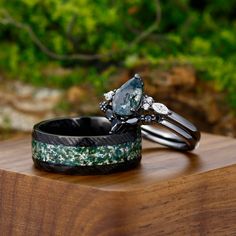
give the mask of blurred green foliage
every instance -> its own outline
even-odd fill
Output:
[[[157,0],[127,0],[123,1],[103,0],[98,1],[86,0],[0,0],[0,71],[10,78],[15,78],[38,85],[56,86],[65,88],[82,82],[86,80],[91,82],[97,89],[102,90],[108,77],[115,72],[117,67],[134,68],[141,60],[158,67],[160,60],[169,63],[172,59],[182,63],[190,63],[196,68],[201,78],[207,80],[211,80],[219,91],[227,91],[229,102],[236,109],[236,16],[235,12],[236,6],[236,0],[217,0],[213,1],[205,0],[184,0],[160,1],[160,7]],[[96,60],[81,60],[72,56],[85,54]]]

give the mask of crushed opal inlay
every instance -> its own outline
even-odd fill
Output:
[[[33,158],[42,161],[49,163],[70,166],[83,166],[106,165],[111,164],[122,163],[126,161],[137,159],[141,156],[141,139],[139,136],[134,142],[130,142],[113,145],[94,146],[86,147],[80,147],[59,145],[55,145],[44,143],[34,140],[32,142],[32,148]]]

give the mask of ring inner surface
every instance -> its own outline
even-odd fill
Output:
[[[36,129],[45,133],[50,134],[68,136],[97,136],[108,135],[111,127],[110,123],[107,119],[103,118],[83,117],[81,118],[65,118],[43,122],[36,127]]]

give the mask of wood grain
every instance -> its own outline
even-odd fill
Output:
[[[68,176],[40,171],[34,168],[31,157],[30,139],[0,142],[0,235],[93,235],[156,235],[236,235],[236,140],[219,136],[204,134],[202,138],[201,146],[195,151],[191,153],[185,153],[175,152],[148,142],[143,143],[143,160],[139,168],[126,172],[103,176]]]

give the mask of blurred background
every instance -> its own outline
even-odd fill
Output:
[[[171,1],[145,0],[127,0],[123,1],[105,0],[96,1],[88,0],[0,0],[0,140],[14,138],[28,135],[32,128],[33,124],[41,120],[57,116],[73,115],[94,115],[100,114],[98,106],[104,92],[116,88],[131,77],[135,73],[139,73],[144,79],[146,92],[160,102],[191,120],[203,131],[229,136],[236,137],[236,0],[197,0],[175,0]]]

